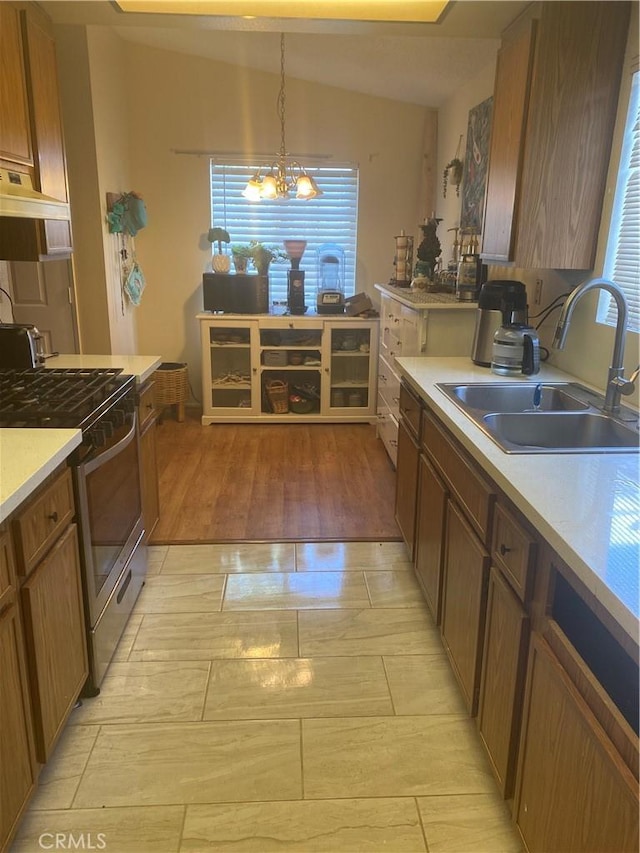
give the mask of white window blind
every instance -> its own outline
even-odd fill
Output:
[[[604,266],[604,277],[613,280],[624,290],[629,309],[629,330],[639,332],[640,328],[640,72],[636,71],[633,76],[630,101],[622,149],[616,191]],[[596,321],[615,326],[616,322],[616,305],[607,293],[600,297]]]
[[[355,166],[305,168],[323,191],[323,195],[310,200],[295,199],[249,202],[241,194],[248,180],[259,167],[255,164],[223,164],[211,160],[211,195],[212,225],[225,228],[230,236],[232,243],[222,249],[230,254],[232,244],[247,244],[254,240],[284,250],[283,243],[284,239],[302,239],[308,242],[299,267],[305,271],[305,300],[308,307],[315,307],[317,287],[318,247],[328,243],[339,245],[345,251],[344,290],[346,298],[354,294],[357,240],[358,172]],[[288,261],[274,261],[269,270],[270,301],[285,304],[287,297],[287,271],[291,268]]]

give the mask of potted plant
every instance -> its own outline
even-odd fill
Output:
[[[443,197],[445,197],[446,199],[448,182],[450,183],[456,188],[456,196],[459,197],[460,191],[460,185],[462,181],[463,173],[463,163],[459,158],[455,157],[445,166],[443,173]]]
[[[259,275],[268,275],[269,267],[272,261],[286,260],[288,257],[286,253],[276,246],[267,246],[257,241],[252,241],[250,245],[253,263]]]
[[[230,269],[230,256],[222,254],[222,243],[230,243],[230,237],[228,233],[225,229],[218,227],[209,229],[207,237],[208,241],[212,244],[217,243],[218,253],[212,255],[212,267],[215,272],[220,273],[228,273]]]
[[[253,257],[253,251],[250,245],[244,244],[231,244],[231,251],[235,270],[237,274],[246,274],[247,264]]]

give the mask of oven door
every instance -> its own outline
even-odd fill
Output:
[[[83,555],[83,570],[90,628],[94,628],[143,532],[142,520],[138,438],[135,411],[127,416],[125,424],[118,428],[104,446],[99,448],[76,468],[76,482]]]

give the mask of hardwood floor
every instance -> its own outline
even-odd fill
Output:
[[[401,539],[394,517],[395,472],[372,424],[218,424],[202,427],[197,410],[192,410],[182,424],[167,417],[158,427],[158,461],[160,488],[160,519],[151,538],[151,544],[207,543],[245,541],[380,541]]]

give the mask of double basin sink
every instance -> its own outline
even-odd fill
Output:
[[[628,407],[622,407],[615,416],[601,412],[604,397],[576,383],[519,383],[474,383],[468,384],[440,383],[436,386],[445,394],[506,453],[588,453],[639,452],[638,414]]]

